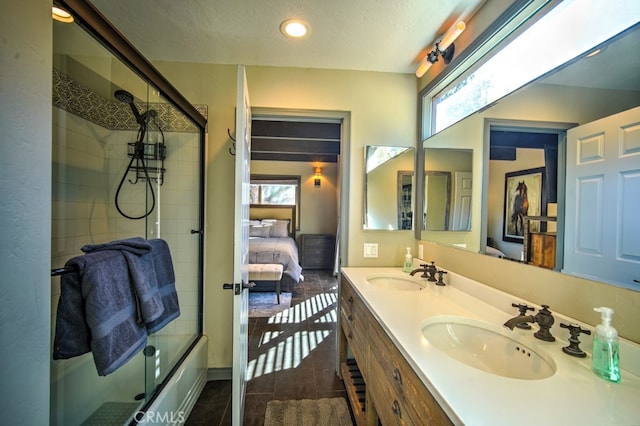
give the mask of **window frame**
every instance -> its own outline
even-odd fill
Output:
[[[300,217],[301,195],[301,175],[273,175],[251,174],[250,179],[250,185],[255,185],[278,184],[283,185],[287,184],[296,186],[295,203],[296,212],[295,225],[296,231],[300,231]],[[291,204],[273,204],[251,203],[252,206],[261,207],[268,207],[291,206]]]

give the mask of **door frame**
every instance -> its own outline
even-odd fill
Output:
[[[338,226],[336,238],[336,253],[334,269],[334,274],[339,274],[340,265],[348,264],[348,239],[350,202],[349,204],[350,156],[351,111],[333,110],[293,109],[266,107],[251,107],[253,118],[264,118],[293,121],[303,119],[307,121],[330,122],[341,122],[340,153],[338,160],[337,196],[338,210]],[[339,357],[336,355],[336,372],[340,375]]]

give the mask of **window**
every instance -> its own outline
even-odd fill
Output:
[[[433,98],[434,120],[432,128],[434,133],[438,132],[541,76],[562,64],[587,52],[591,49],[637,23],[640,18],[640,2],[625,0],[566,0],[562,2],[457,84]]]
[[[294,205],[296,204],[298,185],[289,183],[254,183],[252,182],[250,186],[250,203],[258,205]]]
[[[300,176],[283,176],[261,175],[251,175],[250,192],[249,200],[251,205],[260,206],[287,206],[296,205],[296,229],[299,230],[300,222],[300,185],[301,180]]]

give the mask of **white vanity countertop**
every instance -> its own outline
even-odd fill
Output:
[[[591,338],[583,334],[580,338],[582,349],[589,354],[586,358],[575,358],[564,353],[561,348],[568,345],[568,330],[559,328],[559,323],[576,323],[590,330],[594,328],[554,312],[550,302],[555,321],[552,331],[556,342],[544,342],[532,337],[538,326],[532,323],[532,330],[514,329],[517,334],[526,338],[528,346],[542,348],[553,360],[557,369],[553,376],[538,380],[525,380],[502,377],[468,366],[449,357],[431,345],[421,334],[422,324],[431,317],[441,315],[455,315],[499,325],[518,314],[517,309],[510,306],[512,302],[525,303],[536,308],[531,314],[537,313],[539,306],[451,273],[444,280],[452,285],[441,287],[425,280],[426,286],[422,291],[400,291],[367,284],[366,277],[372,274],[387,273],[402,274],[401,268],[344,267],[342,271],[444,410],[456,424],[477,425],[596,425],[640,425],[640,379],[638,375],[640,351],[640,345],[621,339],[621,355],[622,379],[620,383],[610,383],[596,376],[590,369]]]

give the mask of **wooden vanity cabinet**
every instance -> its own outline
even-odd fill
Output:
[[[452,423],[372,314],[345,277],[341,276],[340,313],[341,321],[340,352],[341,371],[356,420],[357,425],[378,425],[378,419],[382,425],[448,425]],[[364,386],[358,389],[352,378],[355,368],[364,380]],[[347,345],[356,361],[347,359],[348,354]]]

